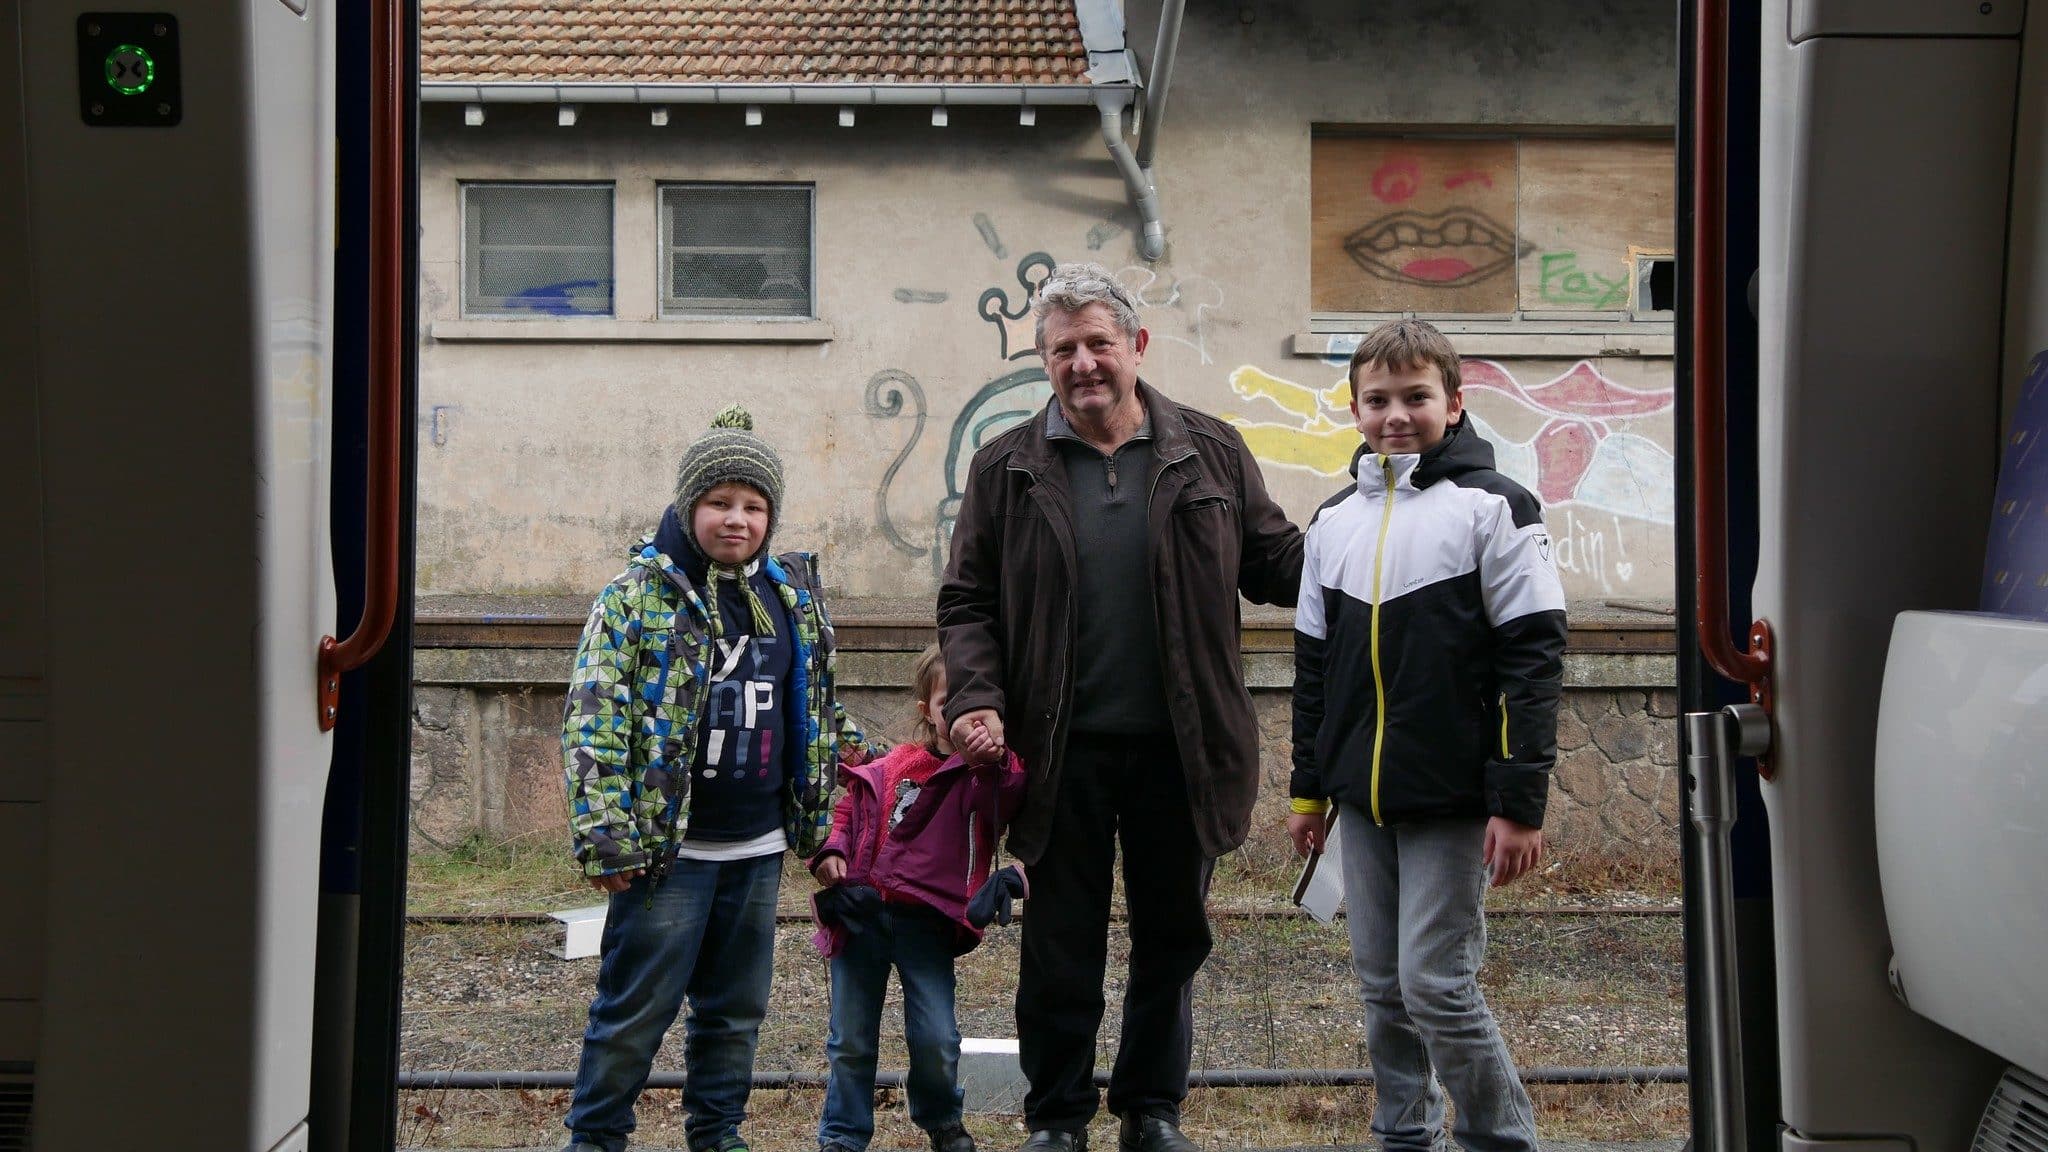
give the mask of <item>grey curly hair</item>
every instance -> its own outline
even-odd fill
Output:
[[[1092,304],[1106,304],[1128,341],[1135,341],[1140,327],[1136,303],[1130,292],[1117,282],[1106,268],[1096,263],[1066,263],[1054,267],[1039,285],[1033,310],[1035,320],[1034,337],[1042,352],[1046,317],[1054,308],[1069,314],[1078,312]]]

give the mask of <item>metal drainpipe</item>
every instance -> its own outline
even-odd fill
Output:
[[[1157,261],[1165,252],[1164,230],[1156,191],[1136,160],[1125,137],[1123,125],[1123,111],[1130,98],[1125,92],[1106,92],[1097,94],[1096,101],[1100,113],[1103,139],[1126,184],[1128,193],[1142,224],[1138,245],[1140,254],[1146,261]]]
[[[1160,126],[1162,122],[1176,54],[1185,0],[1166,0],[1161,15],[1156,45],[1146,83],[1145,125],[1136,155],[1136,161],[1149,179]]]

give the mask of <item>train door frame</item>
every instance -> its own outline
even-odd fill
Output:
[[[1678,276],[1675,364],[1676,475],[1681,497],[1698,490],[1698,446],[1692,434],[1697,397],[1692,358],[1697,341],[1720,340],[1726,392],[1722,450],[1726,468],[1726,620],[1751,621],[1751,591],[1758,565],[1758,335],[1754,281],[1759,265],[1761,14],[1755,5],[1714,3],[1726,16],[1725,187],[1718,201],[1723,214],[1720,332],[1700,332],[1693,277]],[[1778,1074],[1769,828],[1755,760],[1744,758],[1735,767],[1738,812],[1731,834],[1738,969],[1736,975],[1747,1145],[1754,1150],[1777,1146]],[[1700,558],[1695,542],[1696,500],[1680,498],[1675,527],[1678,698],[1680,714],[1715,710],[1747,699],[1746,693],[1708,668],[1694,623],[1700,617]],[[1698,1072],[1707,1066],[1706,1041],[1715,1009],[1702,982],[1704,894],[1697,849],[1691,834],[1682,834],[1687,1043],[1693,1148],[1715,1146],[1708,1128],[1714,1085]],[[1677,251],[1692,251],[1699,188],[1694,146],[1701,130],[1696,91],[1700,65],[1699,16],[1710,0],[1682,0],[1678,14]],[[1682,788],[1680,828],[1690,829],[1694,796]],[[1691,752],[1682,723],[1679,728],[1681,762]]]
[[[379,307],[397,310],[398,414],[396,444],[398,477],[396,606],[388,637],[366,666],[343,676],[322,834],[320,945],[317,972],[312,1147],[387,1152],[395,1147],[409,802],[414,584],[416,546],[418,197],[418,0],[340,0],[336,13],[338,196],[333,434],[332,539],[338,600],[336,634],[344,636],[363,612],[369,483],[376,438],[371,431],[371,312]],[[389,63],[402,136],[396,153],[400,158],[399,294],[395,300],[379,295],[372,283],[372,158],[382,126],[373,123],[371,88],[382,73],[377,34],[379,16],[396,24],[397,57]]]

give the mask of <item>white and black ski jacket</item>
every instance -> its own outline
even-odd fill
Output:
[[[1362,448],[1351,465],[1356,485],[1322,505],[1308,527],[1296,624],[1291,797],[1300,800],[1333,800],[1359,806],[1381,824],[1428,818],[1502,816],[1532,827],[1542,826],[1553,762],[1566,630],[1564,597],[1538,500],[1494,469],[1493,447],[1462,421],[1437,445],[1421,455],[1380,455]]]

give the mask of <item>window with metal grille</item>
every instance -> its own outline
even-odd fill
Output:
[[[732,184],[690,184],[665,185],[661,190],[661,236],[663,267],[662,312],[667,317],[809,318],[815,315],[813,295],[812,188],[807,185]]]
[[[613,311],[613,188],[609,185],[470,183],[463,185],[464,215],[463,313],[469,316],[606,316]]]

